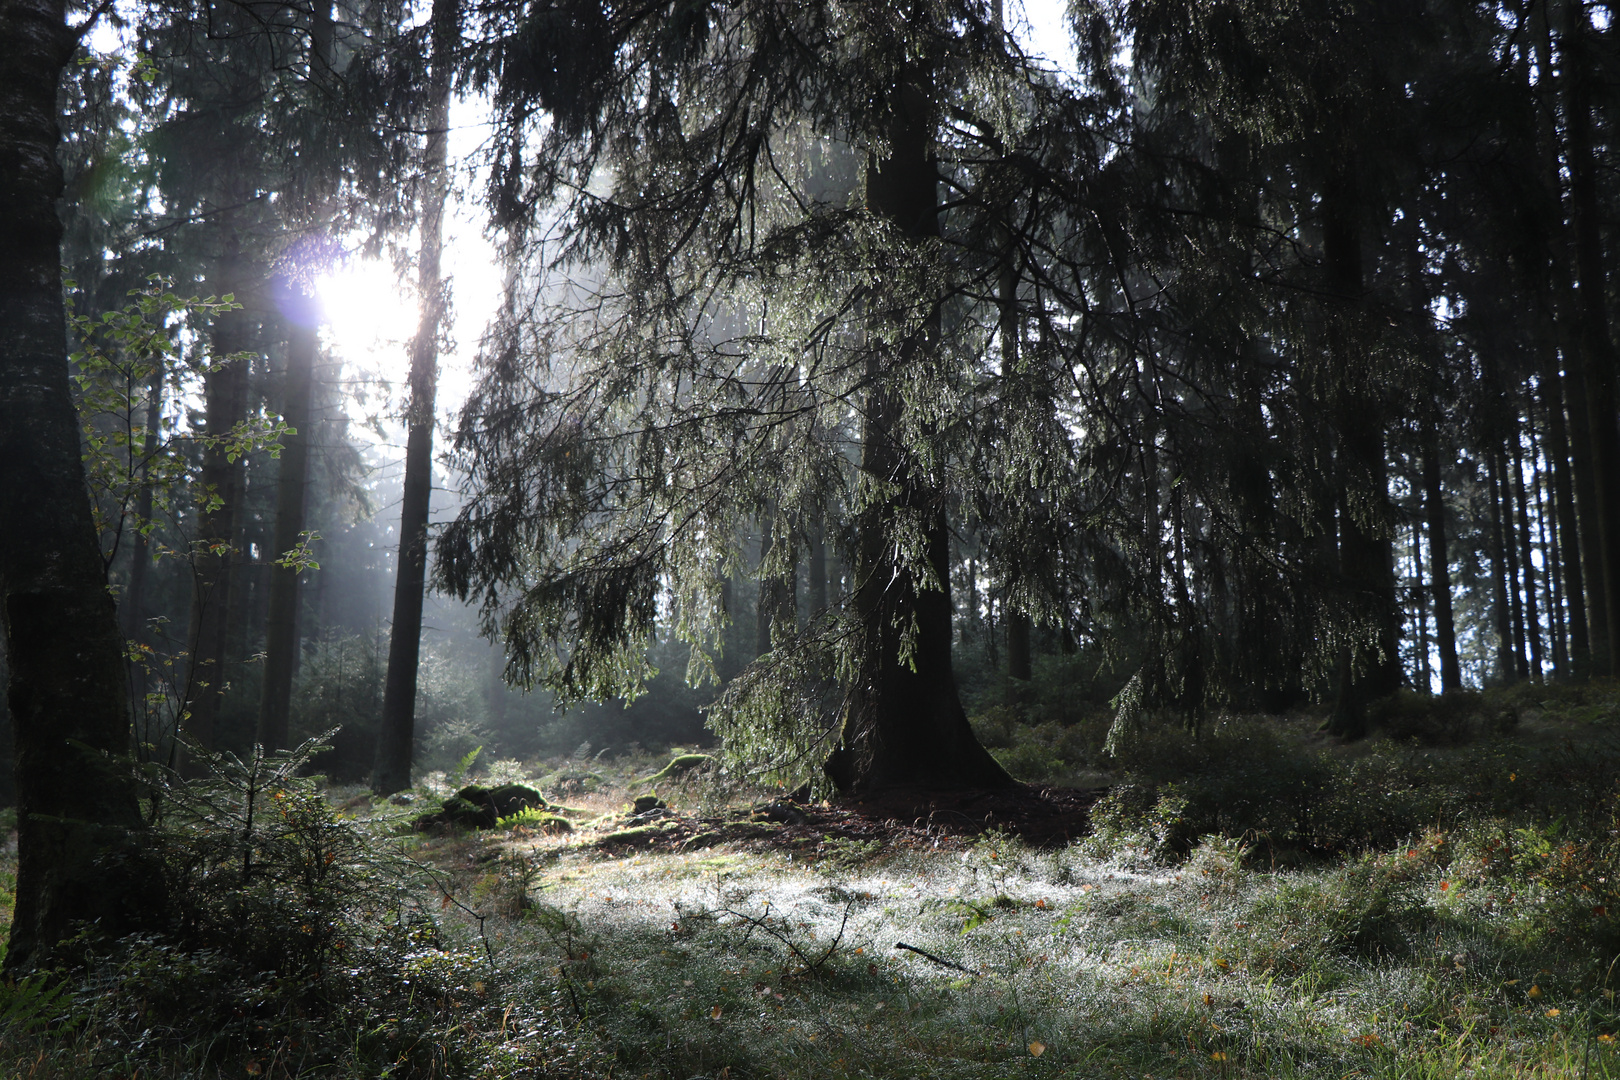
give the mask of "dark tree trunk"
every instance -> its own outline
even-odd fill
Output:
[[[1486,460],[1489,479],[1489,497],[1491,521],[1490,546],[1490,558],[1498,641],[1497,660],[1500,678],[1507,685],[1517,680],[1519,666],[1514,662],[1512,620],[1508,591],[1508,570],[1506,562],[1498,471],[1494,452],[1487,451]]]
[[[1422,526],[1415,520],[1412,525],[1411,552],[1414,585],[1412,591],[1414,610],[1418,628],[1413,679],[1414,690],[1422,694],[1431,694],[1431,684],[1429,663],[1430,647],[1427,594],[1423,576],[1422,541]]]
[[[161,363],[156,366],[148,388],[141,465],[142,482],[137,497],[135,511],[138,527],[133,539],[128,587],[118,604],[122,633],[135,649],[149,648],[147,584],[151,567],[151,541],[149,533],[154,507],[154,493],[150,478],[150,466],[159,446],[161,415],[166,372]],[[153,654],[132,651],[127,667],[133,713],[137,726],[137,741],[144,740],[149,734],[146,699],[151,682],[151,671],[145,657]]]
[[[903,407],[892,387],[907,365],[938,344],[939,316],[937,308],[927,326],[888,355],[876,347],[868,363],[872,387],[865,406],[861,469],[879,483],[895,484],[899,490],[889,501],[865,508],[856,524],[853,603],[862,636],[855,686],[850,688],[842,742],[825,769],[839,790],[848,793],[899,787],[942,789],[1005,786],[1015,783],[975,739],[960,701],[952,666],[952,610],[945,496],[930,484],[896,439]],[[912,239],[938,236],[937,170],[930,153],[933,120],[925,93],[902,73],[891,97],[890,156],[872,160],[866,176],[870,209]],[[927,546],[923,566],[899,562],[889,538],[895,519],[920,521]],[[901,641],[904,627],[917,631],[908,644]]]
[[[123,645],[93,525],[69,380],[61,273],[61,225],[55,205],[64,185],[58,158],[57,88],[76,41],[66,29],[62,0],[6,0],[0,7],[0,40],[6,43],[6,63],[0,67],[0,354],[0,636],[6,649],[7,699],[13,730],[18,802],[18,869],[6,969],[16,972],[45,962],[52,947],[84,923],[114,935],[138,925],[156,901],[130,852],[141,824],[130,757],[130,717]]]
[[[145,639],[146,603],[146,587],[151,561],[151,544],[148,532],[154,508],[154,493],[149,477],[149,466],[158,450],[165,375],[165,370],[160,363],[154,371],[148,389],[144,422],[145,428],[140,469],[142,480],[137,496],[135,511],[138,529],[133,538],[129,583],[119,605],[124,637],[140,642]],[[144,677],[139,682],[144,693]]]
[[[312,301],[288,305],[307,317],[296,320],[288,341],[282,418],[296,432],[284,438],[279,461],[274,537],[269,554],[269,589],[264,666],[256,740],[267,750],[285,749],[289,744],[289,719],[291,691],[299,646],[299,580],[301,568],[279,562],[297,545],[304,530],[311,427],[313,372],[317,348]]]
[[[238,670],[240,661],[254,654],[262,643],[260,635],[265,624],[264,553],[271,539],[264,531],[261,515],[254,513],[256,501],[265,502],[259,488],[263,479],[247,469],[244,457],[234,465],[234,503],[229,532],[232,541],[230,557],[225,622],[225,637],[221,652],[226,673]],[[246,419],[254,409],[246,403],[251,397],[252,369],[250,361],[244,368],[245,391],[242,418]]]
[[[1341,307],[1329,344],[1340,388],[1335,406],[1339,447],[1339,569],[1353,607],[1372,624],[1374,640],[1363,643],[1358,657],[1347,647],[1339,659],[1335,706],[1326,730],[1343,738],[1360,738],[1366,734],[1366,704],[1400,689],[1401,673],[1398,657],[1399,613],[1396,601],[1382,410],[1363,372],[1354,369],[1361,363],[1350,327],[1364,294],[1363,247],[1359,185],[1353,167],[1346,167],[1327,184],[1323,194],[1323,254],[1329,285]]]
[[[1544,666],[1544,656],[1538,598],[1538,587],[1533,558],[1532,526],[1523,478],[1523,457],[1519,442],[1515,439],[1514,452],[1507,462],[1512,475],[1511,489],[1519,523],[1519,543],[1524,593],[1524,620],[1526,640],[1529,650],[1529,674],[1533,681],[1542,681]]]
[[[1028,615],[1019,611],[1010,611],[1006,618],[1008,677],[1026,684],[1032,677],[1031,632],[1031,621]],[[1009,687],[1009,696],[1016,700],[1017,692],[1015,687]]]
[[[1563,586],[1562,591],[1567,608],[1570,675],[1578,679],[1588,676],[1591,670],[1591,649],[1579,539],[1579,528],[1573,490],[1569,435],[1565,422],[1564,380],[1558,368],[1556,355],[1549,351],[1543,370],[1543,391],[1548,420],[1546,452],[1552,466],[1551,481],[1557,528],[1558,565]]]
[[[1570,453],[1576,549],[1584,587],[1584,605],[1587,621],[1590,652],[1589,675],[1603,675],[1608,673],[1610,631],[1604,596],[1604,567],[1601,555],[1602,545],[1597,508],[1597,484],[1592,449],[1593,443],[1588,413],[1582,402],[1566,397],[1570,437]],[[1565,384],[1577,399],[1585,390],[1584,378],[1577,372],[1565,374]]]
[[[1448,693],[1462,690],[1462,680],[1456,646],[1445,509],[1441,480],[1438,433],[1433,417],[1426,416],[1423,423],[1423,475],[1425,506],[1429,535],[1430,578],[1434,603],[1436,638],[1441,665],[1442,691]]]
[[[1503,547],[1509,603],[1512,658],[1516,678],[1521,681],[1528,677],[1529,671],[1525,658],[1525,629],[1518,542],[1511,486],[1508,475],[1508,462],[1502,447],[1492,447],[1492,464],[1498,498],[1500,502],[1499,516],[1502,530],[1501,540]]]
[[[1587,41],[1590,31],[1583,3],[1571,3],[1566,7],[1570,20],[1563,48],[1571,212],[1578,284],[1580,349],[1591,450],[1594,504],[1602,585],[1595,600],[1603,605],[1608,636],[1608,654],[1604,658],[1604,673],[1620,671],[1620,587],[1620,429],[1616,426],[1615,353],[1608,320],[1601,212],[1592,131],[1592,97],[1595,78]]]
[[[398,566],[382,713],[372,785],[376,794],[391,794],[410,787],[415,705],[425,584],[432,474],[432,444],[435,408],[439,330],[446,306],[445,285],[441,278],[442,224],[448,191],[447,144],[453,54],[460,36],[460,0],[434,0],[431,16],[432,61],[430,70],[428,132],[425,150],[425,191],[422,203],[419,291],[422,305],[421,321],[411,347],[411,391]]]
[[[190,658],[181,728],[204,749],[214,746],[216,724],[225,688],[233,555],[238,545],[239,504],[243,485],[244,459],[230,460],[224,441],[246,412],[248,363],[234,356],[247,344],[243,311],[224,312],[216,319],[211,338],[214,367],[205,378],[204,393],[205,430],[210,440],[204,452],[200,481],[207,501],[200,512],[193,556],[193,581],[189,630]],[[239,294],[242,281],[241,242],[227,220],[225,248],[217,268],[215,291],[219,296]]]
[[[1552,483],[1551,474],[1539,466],[1544,456],[1533,419],[1534,405],[1532,401],[1531,408],[1532,421],[1528,427],[1531,443],[1531,460],[1535,465],[1533,472],[1535,483],[1530,493],[1532,507],[1543,536],[1543,554],[1547,585],[1549,638],[1555,677],[1566,680],[1571,674],[1561,572],[1562,562],[1558,531],[1549,507],[1551,499],[1548,489]]]
[[[1568,607],[1571,674],[1584,679],[1593,673],[1594,659],[1608,656],[1607,622],[1601,604],[1591,604],[1589,597],[1602,595],[1601,587],[1593,590],[1599,541],[1590,458],[1591,439],[1583,408],[1572,408],[1566,429],[1565,412],[1571,388],[1580,385],[1577,365],[1571,365],[1580,336],[1578,312],[1569,270],[1570,247],[1566,225],[1566,205],[1561,142],[1555,120],[1559,107],[1561,77],[1555,70],[1548,2],[1529,4],[1530,36],[1540,76],[1532,90],[1539,99],[1535,112],[1541,176],[1548,202],[1546,315],[1552,319],[1552,340],[1542,352],[1542,395],[1548,414],[1548,453],[1552,463],[1563,591]],[[1531,90],[1527,70],[1524,77],[1526,89]]]

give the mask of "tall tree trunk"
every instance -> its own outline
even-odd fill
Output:
[[[200,747],[213,748],[220,705],[226,688],[226,659],[230,622],[232,566],[239,543],[239,505],[242,494],[245,460],[229,453],[225,441],[247,410],[248,362],[236,356],[247,344],[245,312],[236,309],[217,316],[210,339],[214,366],[204,380],[205,430],[210,441],[204,451],[201,475],[203,499],[193,551],[193,581],[189,631],[190,657],[181,727]],[[239,237],[228,217],[223,223],[226,243],[216,271],[215,293],[221,295],[241,294],[243,266]],[[184,757],[176,749],[176,763]]]
[[[1584,607],[1587,620],[1590,655],[1588,674],[1601,675],[1608,673],[1610,629],[1604,595],[1604,567],[1601,555],[1602,544],[1597,507],[1597,483],[1592,450],[1593,443],[1588,413],[1583,403],[1566,395],[1566,408],[1570,437],[1570,468],[1575,519],[1575,551],[1571,556],[1578,559],[1584,587]],[[1578,371],[1566,372],[1564,382],[1576,399],[1585,391],[1584,379]]]
[[[1608,654],[1607,620],[1603,605],[1592,601],[1603,594],[1598,552],[1600,543],[1595,512],[1596,495],[1591,470],[1591,439],[1584,409],[1577,405],[1570,409],[1567,429],[1564,416],[1572,388],[1582,384],[1578,369],[1579,311],[1569,268],[1571,250],[1566,223],[1566,196],[1560,136],[1554,119],[1559,110],[1561,77],[1553,64],[1552,28],[1547,9],[1549,0],[1527,5],[1538,76],[1532,91],[1539,100],[1535,113],[1541,177],[1550,211],[1547,215],[1547,285],[1544,291],[1545,314],[1554,323],[1551,347],[1542,350],[1542,391],[1549,418],[1548,451],[1552,461],[1564,591],[1569,607],[1570,660],[1573,676],[1586,679]]]
[[[372,784],[376,794],[391,794],[409,787],[414,733],[414,717],[425,584],[432,474],[432,443],[436,393],[438,336],[446,305],[445,285],[441,277],[442,228],[449,183],[447,143],[453,54],[460,38],[460,0],[434,0],[430,17],[432,50],[428,93],[429,111],[425,152],[419,266],[420,322],[411,346],[410,400],[399,554],[382,714]]]
[[[1591,672],[1591,648],[1579,538],[1579,529],[1573,487],[1569,432],[1565,422],[1564,380],[1558,366],[1556,353],[1549,350],[1544,361],[1542,382],[1543,400],[1548,420],[1546,453],[1552,467],[1551,476],[1558,554],[1557,562],[1563,586],[1562,591],[1567,606],[1570,676],[1585,679]]]
[[[1587,40],[1590,34],[1584,3],[1572,0],[1566,6],[1568,20],[1563,52],[1571,210],[1578,285],[1580,344],[1586,408],[1592,451],[1593,488],[1602,575],[1601,600],[1609,633],[1605,672],[1620,672],[1620,546],[1620,432],[1616,419],[1615,356],[1607,309],[1605,260],[1592,130],[1593,84],[1596,78]]]
[[[1505,684],[1512,684],[1518,678],[1518,665],[1514,662],[1512,620],[1508,591],[1508,569],[1505,554],[1502,508],[1495,452],[1488,450],[1486,456],[1488,475],[1491,530],[1490,535],[1490,558],[1497,637],[1497,663],[1501,680]]]
[[[289,744],[289,718],[291,691],[299,646],[299,565],[280,562],[297,546],[304,531],[310,443],[313,376],[317,347],[313,297],[302,297],[287,306],[297,314],[288,341],[282,418],[295,432],[285,437],[279,460],[275,530],[271,549],[264,667],[256,739],[267,750],[285,749]],[[289,283],[289,291],[299,287]]]
[[[1519,522],[1520,559],[1523,569],[1525,624],[1526,639],[1529,650],[1529,673],[1533,681],[1539,682],[1543,679],[1544,657],[1537,578],[1533,559],[1534,549],[1531,518],[1523,477],[1523,453],[1518,438],[1514,442],[1514,452],[1508,460],[1512,478],[1512,491]]]
[[[1398,657],[1399,617],[1395,591],[1382,411],[1358,366],[1357,343],[1351,340],[1351,311],[1363,302],[1364,287],[1361,195],[1354,165],[1344,164],[1323,190],[1323,256],[1331,290],[1342,307],[1329,344],[1339,386],[1335,408],[1339,449],[1340,515],[1339,568],[1355,610],[1372,624],[1373,640],[1362,645],[1358,657],[1347,647],[1339,659],[1335,707],[1326,729],[1343,738],[1360,738],[1366,734],[1366,704],[1400,689],[1401,673]]]
[[[122,634],[136,649],[149,648],[147,583],[151,567],[151,530],[154,507],[154,493],[150,478],[150,464],[158,452],[164,387],[167,372],[161,363],[155,367],[147,393],[144,435],[140,468],[141,482],[136,501],[137,530],[133,538],[129,583],[118,605]],[[148,735],[147,697],[152,673],[145,658],[152,653],[132,652],[127,667],[133,713],[137,726],[137,741],[143,741]]]
[[[6,968],[14,972],[45,963],[53,946],[84,925],[113,935],[135,928],[158,904],[137,860],[117,857],[131,849],[141,824],[130,760],[130,717],[123,645],[93,526],[69,378],[61,272],[62,226],[55,207],[64,187],[60,165],[57,89],[77,40],[66,28],[63,0],[5,0],[0,5],[0,41],[6,42],[6,63],[0,66],[0,294],[0,563],[0,638],[6,651],[7,703],[13,729],[18,806],[18,865]]]
[[[1570,667],[1561,573],[1561,551],[1555,523],[1549,509],[1550,496],[1548,491],[1553,481],[1548,471],[1539,467],[1543,457],[1541,441],[1537,435],[1534,419],[1534,402],[1531,402],[1531,421],[1528,427],[1531,445],[1532,474],[1535,482],[1530,492],[1531,505],[1540,529],[1547,585],[1549,638],[1555,678],[1566,679],[1570,676]]]
[[[1031,620],[1026,613],[1010,609],[1006,619],[1008,675],[1011,680],[1026,684],[1032,677]],[[1008,686],[1009,704],[1016,704],[1018,696],[1016,687]]]
[[[1525,657],[1526,640],[1520,559],[1511,483],[1509,477],[1509,460],[1501,446],[1492,448],[1492,464],[1495,471],[1502,526],[1502,538],[1507,576],[1506,580],[1509,599],[1512,656],[1517,680],[1525,680],[1530,672]]]
[[[1428,624],[1427,590],[1424,585],[1422,551],[1422,525],[1415,520],[1412,524],[1410,556],[1412,564],[1414,585],[1412,591],[1414,610],[1418,627],[1416,658],[1414,669],[1414,687],[1419,694],[1431,694],[1430,649],[1430,638]]]
[[[1462,681],[1456,643],[1449,564],[1449,546],[1439,458],[1440,453],[1437,426],[1432,415],[1426,414],[1423,421],[1423,473],[1425,508],[1429,535],[1430,578],[1434,603],[1436,637],[1441,666],[1442,692],[1449,693],[1461,690]]]
[[[162,408],[166,372],[162,364],[157,364],[148,387],[144,423],[144,436],[140,462],[141,483],[137,495],[135,511],[137,530],[133,538],[129,583],[119,604],[123,635],[132,640],[144,640],[147,602],[146,587],[151,561],[151,544],[149,532],[154,508],[154,493],[150,478],[150,463],[155,458],[159,445]],[[144,677],[141,682],[144,693]]]
[[[959,698],[951,660],[952,634],[949,546],[944,494],[933,488],[897,441],[903,406],[893,386],[923,351],[937,347],[940,319],[937,307],[925,326],[891,352],[874,341],[867,365],[871,388],[865,405],[860,468],[877,483],[899,488],[891,499],[864,508],[858,517],[852,601],[861,631],[860,659],[839,746],[825,765],[828,775],[842,792],[862,792],[894,787],[963,788],[1012,785],[1013,781],[973,736]],[[870,209],[911,239],[939,236],[936,166],[930,155],[933,121],[926,93],[902,71],[890,99],[889,155],[868,164],[867,191]],[[925,544],[925,560],[921,566],[902,562],[888,538],[895,519],[920,522]]]

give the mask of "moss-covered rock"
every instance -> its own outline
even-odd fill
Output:
[[[702,754],[683,754],[675,757],[661,770],[657,773],[633,782],[631,786],[641,786],[679,777],[699,768],[709,767],[715,764],[716,759],[712,755]]]
[[[655,823],[618,830],[604,835],[596,841],[599,847],[644,846],[650,845],[664,835],[679,827],[675,821],[666,819]]]
[[[497,825],[503,828],[521,828],[552,835],[571,833],[574,828],[573,822],[559,814],[536,809],[529,809],[501,818]]]
[[[418,830],[447,825],[471,829],[494,828],[499,819],[527,810],[542,810],[548,805],[537,791],[525,785],[512,783],[490,788],[479,785],[468,785],[446,800],[438,810],[418,817],[414,824]]]

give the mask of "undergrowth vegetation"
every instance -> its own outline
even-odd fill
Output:
[[[1038,851],[1005,834],[826,842],[813,853],[761,842],[616,855],[600,845],[638,820],[717,799],[703,775],[646,783],[670,758],[577,751],[566,760],[478,762],[477,752],[426,781],[406,807],[296,777],[297,756],[211,759],[211,781],[157,784],[151,852],[170,887],[168,930],[111,943],[87,933],[62,951],[51,971],[0,988],[0,1074],[44,1077],[151,1076],[814,1078],[869,1077],[1600,1077],[1620,1074],[1614,1039],[1620,1032],[1620,753],[1611,688],[1536,688],[1457,700],[1393,703],[1385,726],[1402,734],[1344,747],[1316,737],[1310,721],[1220,720],[1195,736],[1174,723],[1150,724],[1111,761],[1089,757],[1084,782],[1104,787],[1087,840]],[[530,784],[550,802],[485,830],[414,833],[407,822],[469,781]],[[1000,747],[1057,746],[1065,733],[1010,724]]]

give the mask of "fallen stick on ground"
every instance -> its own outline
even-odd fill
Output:
[[[904,942],[897,942],[893,948],[904,950],[915,953],[939,965],[972,975],[978,976],[979,973]]]

